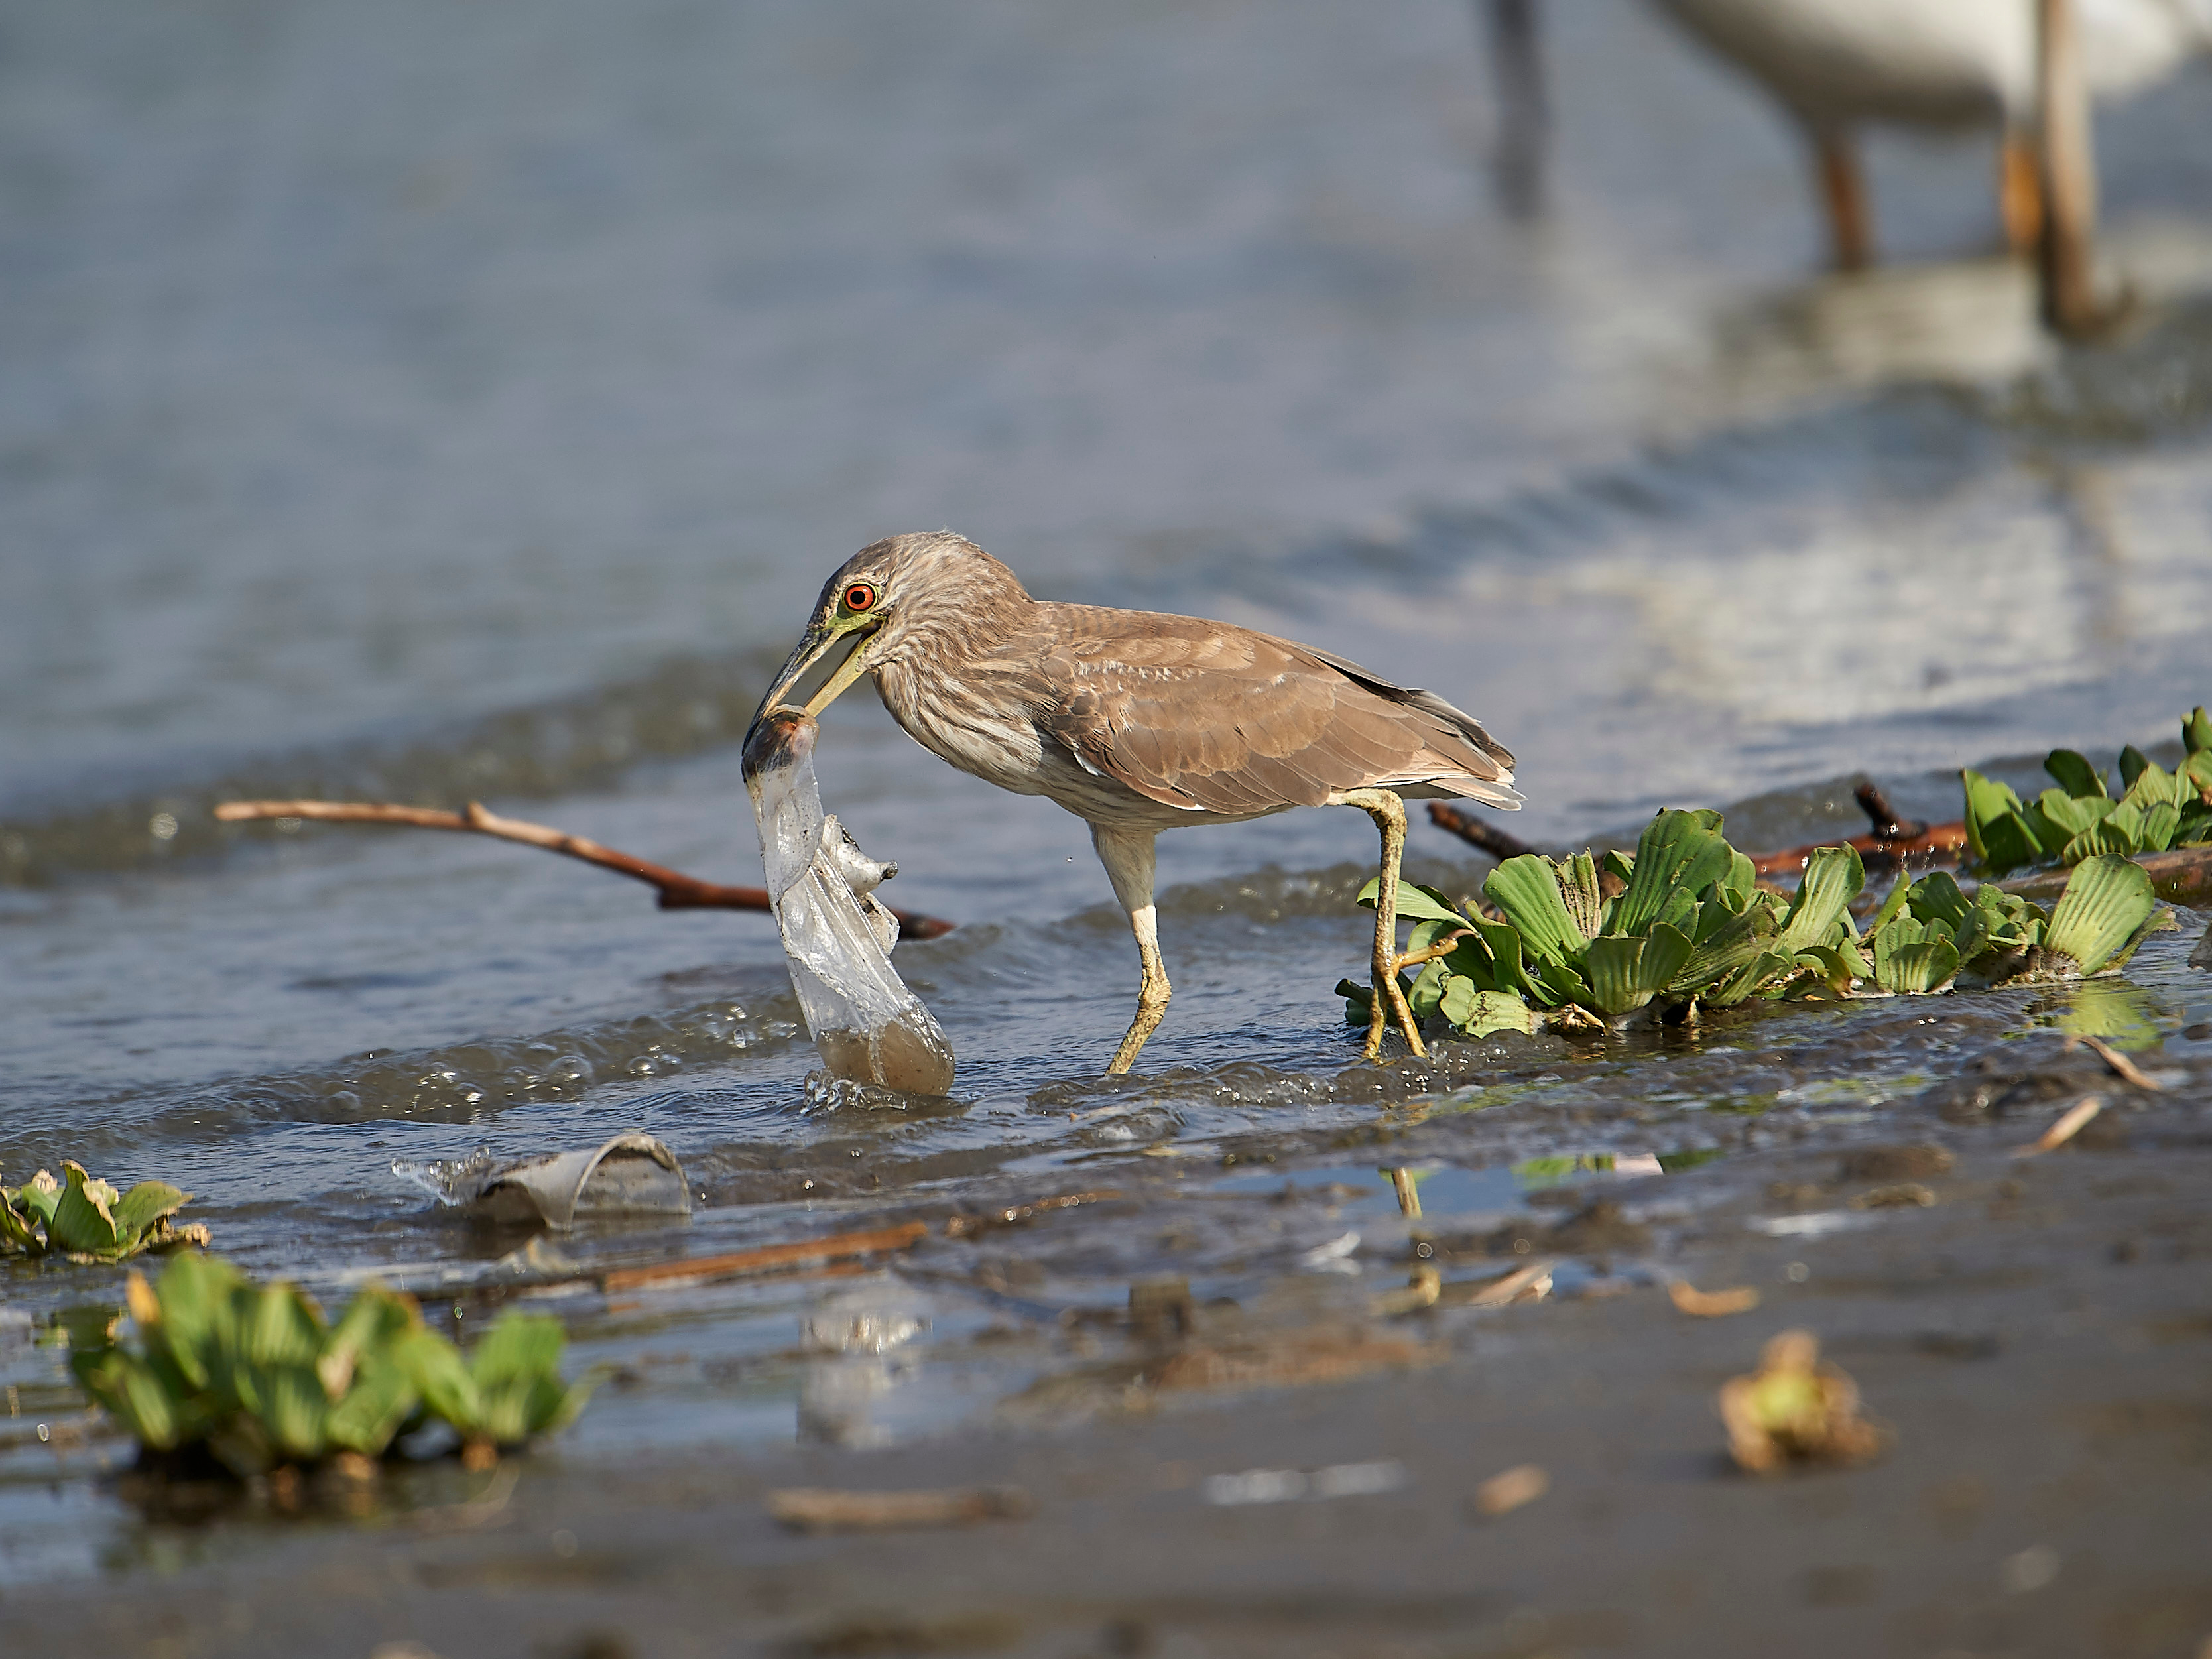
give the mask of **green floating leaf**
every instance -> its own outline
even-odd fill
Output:
[[[1347,979],[1340,980],[1334,992],[1346,999],[1346,1019],[1348,1025],[1364,1026],[1370,1023],[1373,994],[1368,986]]]
[[[2097,770],[2083,756],[2071,750],[2057,749],[2051,751],[2044,763],[2045,769],[2069,797],[2103,797],[2107,793],[2103,779]]]
[[[1731,975],[1699,994],[1698,1000],[1717,1008],[1734,1007],[1779,982],[1796,969],[1795,954],[1765,948]]]
[[[2042,945],[2074,960],[2084,975],[2094,975],[2125,960],[2153,918],[2157,906],[2151,878],[2141,866],[2120,857],[2100,854],[2076,865],[2043,931]]]
[[[118,1196],[110,1183],[88,1177],[83,1167],[73,1162],[64,1162],[65,1185],[47,1222],[48,1248],[95,1255],[114,1255],[122,1244],[112,1209]]]
[[[1966,797],[1965,820],[1970,847],[1978,863],[1996,873],[2032,863],[2044,856],[2045,849],[2022,814],[2021,799],[2009,787],[1967,769],[1960,773]]]
[[[2179,805],[2195,796],[2181,775],[2169,772],[2154,763],[2147,763],[2124,798],[2124,805],[2134,808],[2140,815],[2167,802]]]
[[[1477,988],[1520,995],[1530,984],[1522,963],[1520,934],[1509,924],[1476,917],[1468,921],[1473,936],[1461,941],[1445,962],[1454,974],[1469,979]]]
[[[2191,755],[2182,769],[2181,777],[2185,787],[2194,791],[2200,799],[2212,797],[2212,747],[2197,750]]]
[[[2039,796],[2036,805],[2043,819],[2052,826],[2061,837],[2059,844],[2090,831],[2116,809],[2118,803],[2100,794],[2095,797],[2077,799],[2058,789],[2049,789]]]
[[[166,1182],[151,1179],[134,1184],[112,1207],[118,1233],[136,1243],[158,1223],[175,1215],[192,1196]]]
[[[178,1232],[167,1223],[191,1196],[162,1182],[141,1182],[122,1196],[110,1182],[89,1176],[82,1165],[65,1161],[61,1182],[42,1169],[21,1189],[0,1188],[0,1251],[17,1251],[35,1255],[62,1254],[79,1261],[101,1264],[117,1261],[150,1248],[168,1248],[190,1239],[204,1240],[204,1229]]]
[[[412,1302],[374,1285],[365,1285],[334,1328],[326,1327],[314,1303],[290,1284],[255,1285],[215,1260],[190,1255],[173,1260],[155,1289],[134,1273],[126,1286],[139,1346],[77,1353],[71,1361],[88,1394],[146,1445],[161,1451],[198,1442],[238,1475],[261,1474],[285,1462],[312,1462],[342,1450],[380,1456],[404,1426],[425,1414],[444,1419],[467,1440],[514,1444],[570,1420],[588,1395],[588,1386],[565,1387],[558,1372],[564,1341],[558,1322],[542,1316],[509,1315],[494,1327],[470,1363],[446,1339],[425,1328]],[[152,1212],[171,1201],[158,1191],[142,1200]]]
[[[1723,915],[1721,924],[1698,940],[1682,969],[1667,988],[1674,995],[1697,995],[1739,970],[1769,950],[1778,928],[1775,909],[1766,905],[1754,905],[1738,915]],[[1720,910],[1718,904],[1708,906],[1707,910]]]
[[[2154,806],[2143,815],[2142,828],[2137,834],[2137,851],[2166,851],[2173,845],[2182,823],[2183,809],[2172,800]]]
[[[1730,871],[1719,884],[1717,895],[1731,912],[1741,913],[1749,905],[1757,889],[1757,872],[1755,863],[1747,854],[1732,850]]]
[[[1587,938],[1595,938],[1605,930],[1607,904],[1599,881],[1596,864],[1591,854],[1586,851],[1578,853],[1559,867],[1562,900],[1577,931]]]
[[[1420,887],[1401,881],[1397,886],[1395,913],[1400,921],[1438,921],[1464,927],[1467,920],[1451,903],[1448,897],[1437,890]],[[1360,890],[1356,902],[1361,908],[1374,908],[1380,878],[1370,879]]]
[[[1610,934],[1591,941],[1584,957],[1584,968],[1596,1008],[1615,1018],[1645,1005],[1681,971],[1693,948],[1686,934],[1662,923],[1655,925],[1644,938]]]
[[[1555,865],[1540,855],[1524,854],[1502,861],[1484,881],[1484,892],[1518,932],[1525,955],[1540,963],[1564,967],[1583,951],[1588,941],[1577,926],[1564,901]]]
[[[15,1207],[15,1194],[0,1188],[0,1245],[10,1249],[32,1254],[42,1254],[45,1249],[43,1237],[37,1229],[31,1216]]]
[[[41,1227],[50,1227],[64,1189],[50,1173],[42,1169],[15,1195],[25,1214]]]
[[[1849,905],[1864,887],[1863,860],[1854,848],[1818,848],[1810,855],[1802,880],[1774,947],[1778,951],[1798,951],[1810,947],[1833,945],[1843,931]]]
[[[1417,1022],[1425,1021],[1436,1011],[1447,981],[1452,976],[1443,960],[1433,960],[1423,966],[1407,994],[1409,1008]]]
[[[1613,902],[1609,924],[1614,933],[1641,934],[1664,918],[1669,898],[1679,890],[1692,897],[1705,888],[1729,879],[1735,854],[1720,833],[1722,820],[1718,812],[1667,810],[1657,813],[1640,837],[1627,887]]]
[[[2185,752],[2192,757],[2200,753],[2212,752],[2212,717],[2203,706],[2198,706],[2183,721],[2183,738]]]
[[[1477,989],[1466,979],[1455,978],[1443,997],[1443,1010],[1445,1018],[1468,1037],[1479,1038],[1503,1030],[1532,1034],[1535,1027],[1535,1014],[1521,997],[1507,992]]]
[[[566,1337],[557,1319],[512,1310],[503,1314],[471,1356],[469,1370],[478,1391],[480,1407],[477,1431],[500,1446],[514,1445],[562,1425],[580,1407],[588,1388],[565,1389],[558,1374]]]
[[[2150,764],[2146,757],[2131,744],[2123,749],[2118,758],[2118,767],[2123,781],[2124,793],[2135,787],[2138,778]]]
[[[359,1366],[343,1397],[331,1406],[325,1419],[325,1433],[331,1446],[372,1457],[382,1455],[420,1401],[406,1370],[382,1357],[372,1357]]]
[[[1954,932],[1966,923],[1978,900],[1970,901],[1949,872],[1934,872],[1911,886],[1907,908],[1914,917],[1923,921],[1940,921]]]
[[[1924,920],[1903,913],[1875,931],[1871,936],[1874,980],[1884,989],[1899,994],[1929,993],[1950,981],[1956,975],[1961,957],[1950,925],[1941,920]]]

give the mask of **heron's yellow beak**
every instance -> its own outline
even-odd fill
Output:
[[[809,718],[814,718],[866,672],[865,650],[866,641],[880,624],[874,622],[835,629],[819,620],[811,624],[763,699],[755,716],[756,725],[763,714],[781,704],[787,693],[822,659],[842,644],[852,642],[849,654],[802,709]]]

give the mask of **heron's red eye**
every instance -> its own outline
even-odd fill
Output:
[[[845,590],[842,597],[845,608],[851,612],[864,612],[872,608],[878,601],[878,592],[872,586],[866,583],[854,583]]]

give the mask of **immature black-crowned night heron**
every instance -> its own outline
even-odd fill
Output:
[[[1516,808],[1511,756],[1471,717],[1427,691],[1399,687],[1334,655],[1227,623],[1170,615],[1032,600],[1007,567],[957,534],[898,535],[861,550],[828,581],[805,633],[762,703],[763,712],[781,704],[812,666],[846,643],[851,651],[803,707],[813,717],[864,673],[872,674],[884,705],[909,736],[953,766],[1018,794],[1044,795],[1085,820],[1139,945],[1144,977],[1136,1014],[1108,1070],[1125,1073],[1160,1021],[1171,994],[1158,947],[1154,903],[1155,838],[1160,830],[1185,824],[1237,822],[1301,806],[1356,805],[1374,818],[1382,838],[1367,1054],[1377,1054],[1388,1017],[1394,1015],[1414,1053],[1425,1052],[1396,978],[1395,899],[1407,823],[1401,797],[1467,797]]]

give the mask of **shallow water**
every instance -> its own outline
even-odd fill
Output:
[[[110,1178],[177,1181],[228,1254],[332,1294],[364,1268],[477,1278],[520,1244],[429,1209],[391,1162],[541,1150],[643,1127],[678,1150],[704,1206],[685,1232],[580,1240],[575,1250],[712,1249],[1084,1186],[1140,1191],[1042,1274],[731,1286],[578,1314],[580,1351],[634,1371],[584,1419],[578,1449],[754,1436],[897,1437],[981,1410],[1052,1362],[963,1347],[1011,1306],[1112,1303],[1134,1275],[1176,1271],[1206,1296],[1339,1273],[1307,1252],[1404,1225],[1372,1193],[1267,1208],[1257,1159],[1321,1188],[1387,1161],[1345,1146],[1419,1129],[1439,1204],[1504,1213],[1560,1158],[1684,1161],[1748,1133],[1875,1122],[1964,1049],[2066,1017],[2068,994],[1948,1000],[1923,1030],[1891,1005],[1779,1017],[1685,1053],[1464,1054],[1436,1074],[1364,1068],[1328,986],[1360,966],[1364,817],[1318,811],[1162,842],[1163,936],[1177,996],[1134,1081],[1097,1079],[1134,999],[1135,955],[1077,821],[945,769],[858,693],[831,711],[819,760],[825,804],[902,873],[885,897],[963,925],[897,957],[962,1055],[957,1109],[926,1115],[811,1108],[807,1045],[767,917],[657,911],[635,884],[472,836],[215,826],[208,806],[236,793],[488,801],[713,879],[757,880],[735,739],[828,568],[878,534],[950,523],[1010,562],[1038,593],[1220,616],[1306,638],[1467,705],[1519,755],[1529,838],[1614,834],[1661,804],[1729,804],[1743,841],[1779,846],[1850,823],[1848,777],[1872,771],[1909,811],[1950,816],[1955,766],[2171,738],[2174,714],[2210,693],[2201,618],[2212,612],[2212,103],[2200,72],[2104,118],[2111,244],[2146,301],[2137,331],[2113,349],[2059,356],[2033,338],[2018,276],[1995,261],[1980,152],[1876,149],[1884,240],[1913,264],[1858,283],[1806,279],[1814,239],[1790,137],[1762,106],[1626,4],[1554,8],[1558,189],[1545,224],[1500,220],[1480,170],[1491,108],[1463,8],[1215,5],[1137,15],[1000,3],[930,9],[550,4],[514,15],[300,3],[258,8],[6,5],[0,74],[0,533],[10,549],[0,649],[0,1174],[77,1156]],[[28,1577],[90,1565],[125,1523],[42,1443],[0,1450],[0,1572]],[[2204,919],[2148,946],[2119,994],[2143,1052],[2201,1055],[2212,981],[2181,964]],[[116,1293],[108,1273],[4,1269],[0,1297],[33,1322]],[[49,1412],[58,1359],[0,1324],[0,1375]],[[842,1308],[906,1324],[884,1353],[802,1339]],[[1420,878],[1472,887],[1482,867],[1422,827]]]

